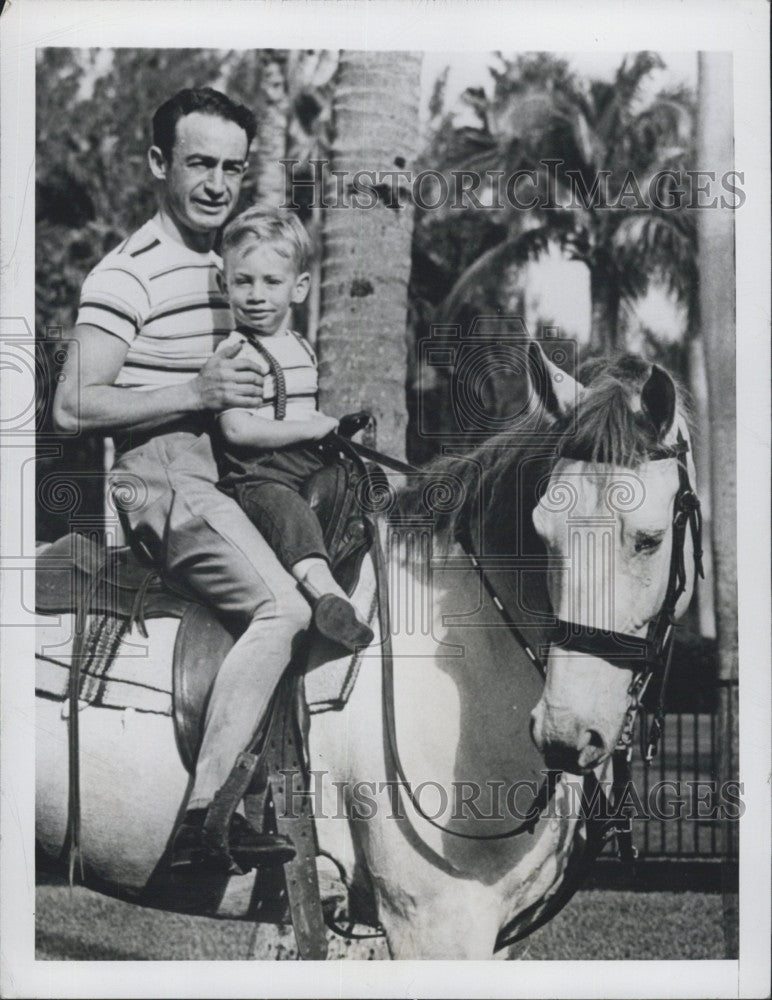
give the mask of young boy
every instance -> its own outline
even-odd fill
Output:
[[[224,231],[222,249],[225,281],[236,329],[227,342],[240,342],[242,353],[256,360],[266,374],[262,405],[257,409],[229,409],[218,414],[219,438],[215,445],[222,472],[219,488],[235,499],[275,552],[283,566],[294,576],[312,605],[315,626],[321,634],[353,651],[372,642],[373,632],[360,618],[332,574],[318,518],[298,492],[307,478],[324,464],[318,442],[338,427],[338,421],[317,410],[317,364],[311,345],[289,328],[292,304],[304,302],[310,282],[306,267],[311,243],[300,221],[289,212],[255,207],[235,218]]]

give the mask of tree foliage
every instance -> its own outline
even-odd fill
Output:
[[[660,171],[683,168],[690,158],[693,145],[693,96],[684,88],[663,92],[647,102],[641,95],[645,81],[665,64],[656,53],[640,52],[623,60],[611,81],[587,79],[573,72],[566,60],[542,52],[509,59],[499,55],[499,65],[491,69],[493,87],[490,96],[481,88],[469,88],[463,98],[478,124],[454,128],[452,115],[441,117],[429,155],[449,170],[502,171],[507,178],[519,171],[530,171],[518,195],[524,205],[537,195],[536,207],[526,212],[505,205],[497,211],[500,236],[497,252],[489,252],[488,265],[501,272],[502,263],[520,263],[540,257],[552,243],[569,258],[586,264],[590,274],[593,314],[592,347],[606,353],[621,348],[620,305],[644,295],[653,276],[663,276],[675,291],[685,297],[694,285],[694,235],[688,212],[666,211],[653,204],[638,208],[635,194],[622,197],[632,183],[646,193],[650,180]],[[480,281],[479,258],[455,279],[453,298],[474,295]],[[605,207],[581,195],[591,192],[604,171],[609,173]]]
[[[590,277],[592,308],[591,353],[607,353],[624,348],[626,306],[634,304],[655,280],[685,304],[693,336],[697,281],[694,212],[664,210],[653,203],[644,209],[630,208],[628,200],[612,210],[584,206],[573,191],[591,191],[601,171],[610,171],[607,199],[612,204],[630,173],[644,189],[656,171],[671,169],[681,173],[694,167],[695,96],[685,87],[670,88],[648,98],[654,73],[664,64],[656,53],[640,52],[623,60],[611,80],[591,80],[573,71],[568,61],[545,52],[495,57],[489,88],[468,88],[461,97],[462,114],[446,105],[447,72],[436,81],[429,103],[430,121],[419,167],[442,170],[453,193],[459,171],[467,171],[482,180],[475,192],[483,207],[449,202],[431,210],[416,210],[410,314],[413,337],[418,341],[429,335],[431,323],[456,323],[466,328],[475,316],[523,314],[526,266],[556,246],[564,257],[584,263]],[[416,350],[409,397],[414,426],[417,409],[435,414],[437,431],[455,432],[449,371],[423,369]],[[651,331],[641,331],[652,357],[688,377],[686,345],[661,343]],[[505,180],[517,171],[533,171],[532,179],[524,176],[517,191],[522,204],[538,194],[541,204],[527,211],[512,207],[491,179],[497,171]],[[432,443],[413,432],[409,451],[417,462],[432,453]],[[418,397],[433,395],[432,406]],[[492,385],[491,398],[503,395]]]

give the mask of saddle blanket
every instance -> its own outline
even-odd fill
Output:
[[[174,715],[175,662],[195,660],[204,647],[221,661],[233,641],[225,632],[202,642],[201,628],[214,629],[210,614],[198,616],[204,621],[192,628],[185,625],[185,617],[154,617],[145,620],[146,637],[128,620],[97,612],[87,617],[81,667],[80,704]],[[38,614],[36,632],[36,689],[39,694],[66,702],[75,626],[75,615],[66,614]],[[305,667],[304,682],[307,705],[311,713],[342,709],[348,700],[361,664],[361,655],[336,657],[322,640],[311,644]],[[372,560],[365,558],[352,600],[362,615],[371,620],[376,608],[376,587]]]

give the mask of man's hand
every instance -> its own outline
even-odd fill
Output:
[[[199,373],[193,380],[192,387],[200,409],[218,412],[232,408],[254,408],[262,403],[264,378],[256,361],[241,354],[241,343],[227,344],[223,343],[201,369]]]
[[[339,424],[338,419],[319,412],[313,419],[313,435],[310,440],[320,440],[336,430]]]

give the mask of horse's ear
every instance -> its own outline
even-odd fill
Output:
[[[575,407],[579,401],[582,390],[581,385],[567,373],[562,370],[547,357],[539,342],[531,340],[528,345],[528,374],[531,387],[531,396],[550,416],[557,417],[563,415]]]
[[[657,435],[657,440],[661,440],[672,427],[676,411],[676,392],[675,385],[670,375],[655,363],[650,374],[641,391],[641,406],[643,411],[652,423]]]

